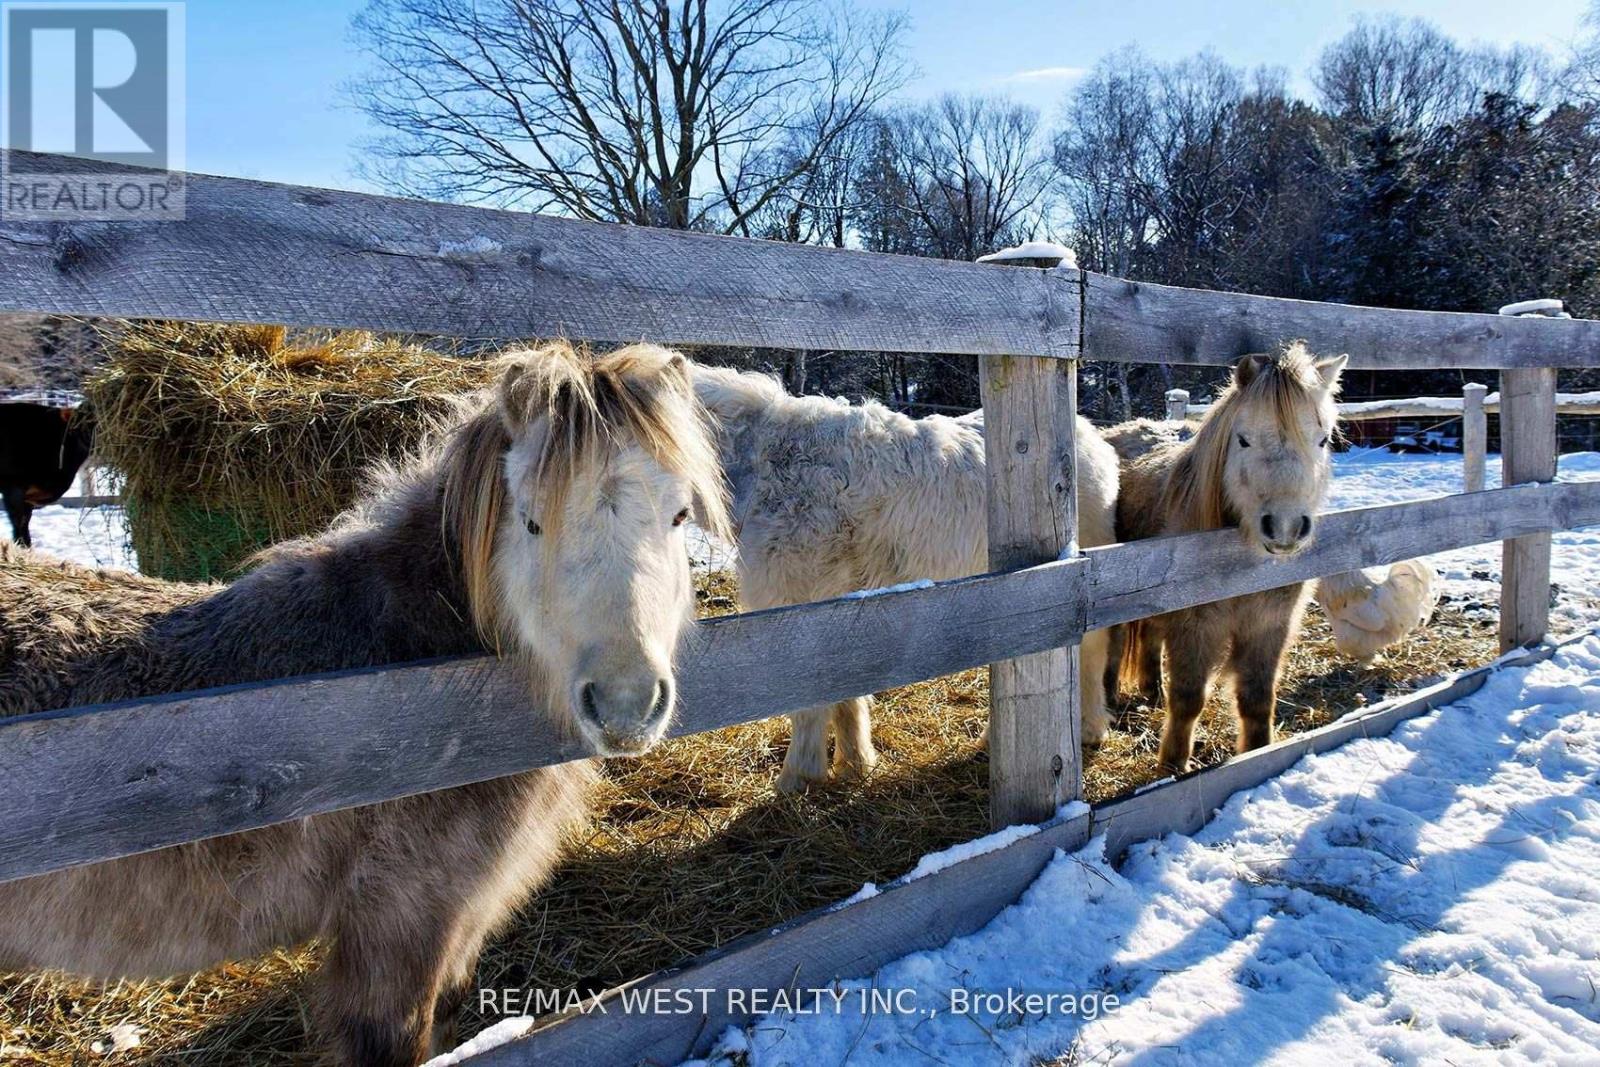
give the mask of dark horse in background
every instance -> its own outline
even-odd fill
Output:
[[[92,448],[93,426],[86,408],[72,409],[25,402],[0,402],[0,492],[16,543],[31,546],[29,526],[33,509],[56,502],[67,492]]]

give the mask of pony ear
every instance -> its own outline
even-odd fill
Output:
[[[1349,359],[1347,353],[1315,362],[1315,368],[1322,381],[1325,391],[1331,393],[1337,390],[1341,374]]]
[[[1261,353],[1255,353],[1241,357],[1235,365],[1233,376],[1234,383],[1241,388],[1248,385],[1271,361],[1271,356]]]
[[[501,419],[506,430],[514,435],[520,432],[528,423],[534,400],[533,394],[538,387],[537,376],[529,373],[530,369],[524,359],[517,359],[508,363],[495,390]]]
[[[580,357],[571,347],[560,342],[553,342],[536,349],[521,350],[504,357],[504,369],[495,390],[502,422],[508,432],[515,437],[552,408],[564,389],[572,388],[574,379],[580,374]]]

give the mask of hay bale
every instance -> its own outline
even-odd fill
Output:
[[[490,365],[359,332],[321,334],[291,343],[283,328],[152,322],[124,324],[108,335],[109,363],[85,383],[85,394],[96,415],[96,455],[122,473],[132,543],[144,573],[172,579],[197,580],[232,577],[262,546],[318,531],[356,498],[371,463],[402,458],[451,408],[456,398],[488,383]]]

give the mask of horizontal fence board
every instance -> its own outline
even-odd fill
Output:
[[[1318,355],[1350,354],[1352,369],[1531,367],[1587,367],[1600,365],[1600,320],[1576,320],[1374,308],[1190,289],[1129,281],[1085,271],[1084,358],[1150,363],[1227,365],[1246,353],[1267,351],[1282,339],[1304,339]]]
[[[592,340],[919,352],[1073,356],[1080,305],[1078,274],[907,257],[590,222],[524,213],[189,174],[185,222],[39,223],[0,218],[0,310],[360,328],[478,338],[572,337]],[[55,169],[56,158],[12,151],[8,161],[15,172]]]
[[[529,710],[517,671],[483,656],[204,691],[127,704],[74,709],[0,721],[0,880],[484,779],[577,758],[582,752]],[[932,587],[703,621],[684,650],[674,735],[690,734],[864,693],[1067,643],[1082,631],[1080,559],[1000,575],[982,576]]]
[[[1155,785],[1076,815],[1043,824],[1037,833],[916,880],[891,882],[878,895],[843,908],[820,909],[769,932],[740,940],[683,969],[661,973],[625,986],[635,992],[688,990],[815,989],[866,976],[908,953],[937,947],[982,928],[1029,887],[1058,850],[1076,851],[1098,833],[1106,836],[1106,854],[1116,860],[1137,841],[1199,830],[1234,793],[1268,781],[1307,754],[1327,751],[1356,738],[1386,735],[1402,722],[1478,691],[1495,670],[1549,659],[1559,648],[1548,646],[1456,676],[1194,774]],[[541,1063],[669,1064],[705,1054],[727,1027],[753,1023],[751,1014],[725,1011],[726,1000],[712,997],[715,1013],[674,1015],[623,1012],[619,988],[595,998],[608,1007],[547,1022],[527,1037],[468,1059],[472,1067],[518,1067]]]
[[[1089,550],[1088,627],[1094,629],[1333,574],[1537,532],[1600,524],[1600,481],[1544,485],[1529,484],[1483,493],[1456,495],[1321,515],[1312,547],[1289,559],[1265,557],[1247,545],[1238,530],[1221,530],[1144,540]]]
[[[580,752],[527,710],[516,671],[484,657],[340,673],[0,720],[0,881],[409,794],[453,786],[576,758]],[[1233,531],[1214,531],[1093,549],[1075,559],[919,588],[709,620],[699,623],[682,657],[676,736],[737,724],[1067,644],[1082,631],[1347,570],[1539,531],[1600,523],[1600,482],[1522,486],[1323,516],[1316,545],[1291,561],[1260,561]]]

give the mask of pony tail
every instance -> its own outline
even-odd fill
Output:
[[[493,406],[473,416],[452,439],[442,459],[441,518],[443,536],[458,566],[469,612],[481,638],[497,655],[500,650],[498,597],[492,564],[506,497],[502,460],[511,442],[499,410]]]
[[[1117,673],[1117,693],[1108,694],[1115,699],[1122,691],[1138,690],[1143,680],[1140,675],[1140,666],[1145,643],[1150,639],[1148,619],[1140,619],[1123,624],[1123,638]]]

